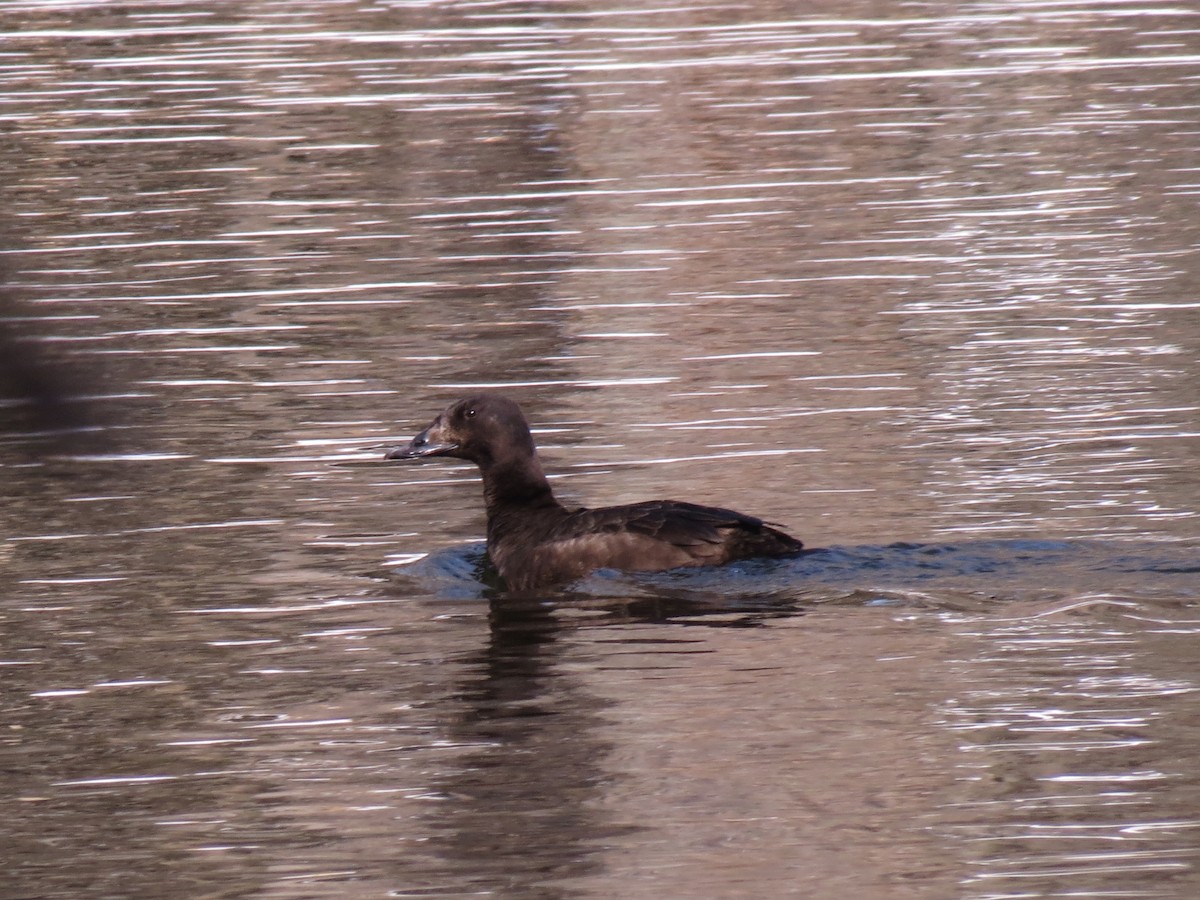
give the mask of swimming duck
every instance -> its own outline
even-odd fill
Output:
[[[509,590],[522,591],[567,583],[599,569],[651,572],[690,566],[715,566],[749,558],[791,556],[803,550],[802,542],[754,517],[730,510],[668,499],[593,509],[567,509],[555,499],[539,460],[526,417],[517,403],[501,395],[483,394],[454,402],[405,446],[389,449],[384,458],[393,460],[448,456],[477,463],[482,474],[487,517],[487,553]]]

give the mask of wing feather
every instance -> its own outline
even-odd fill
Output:
[[[597,569],[608,568],[630,571],[658,571],[687,566],[719,565],[733,560],[757,556],[778,556],[799,551],[803,544],[757,518],[726,509],[666,500],[595,509],[582,509],[572,512],[524,546],[505,545],[495,559],[512,587],[570,581]]]

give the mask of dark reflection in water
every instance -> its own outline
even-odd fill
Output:
[[[431,789],[442,796],[427,819],[432,852],[445,863],[443,878],[452,878],[454,891],[465,893],[502,891],[511,896],[567,897],[571,892],[549,888],[549,884],[602,873],[602,865],[592,856],[615,835],[635,833],[639,828],[607,822],[602,799],[608,780],[603,763],[610,747],[598,737],[598,715],[608,705],[596,699],[561,665],[553,621],[545,610],[502,610],[493,617],[490,643],[478,656],[464,660],[465,676],[451,699],[464,710],[449,737],[475,749],[460,759],[454,771],[438,779]]]
[[[5,296],[0,335],[33,335],[33,368],[6,350],[0,411],[0,849],[9,896],[797,896],[828,897],[1191,896],[1197,894],[1196,565],[1200,503],[1196,217],[1197,25],[1193,10],[1160,3],[686,5],[393,2],[9,2],[0,47]],[[513,392],[529,410],[559,495],[592,506],[672,496],[754,511],[826,549],[794,562],[637,578],[608,572],[540,598],[503,597],[479,570],[482,524],[476,475],[466,468],[343,467],[480,386]],[[93,444],[46,440],[44,425],[64,423],[62,400],[87,413]],[[41,423],[12,404],[41,395]]]
[[[35,308],[21,303],[10,286],[10,272],[0,256],[0,434],[10,446],[37,453],[53,450],[79,452],[83,447],[94,451],[109,449],[112,430],[99,427],[103,418],[97,408],[101,397],[99,370],[95,364],[66,359],[50,351],[45,341],[46,335],[30,327],[32,323],[41,324]],[[13,247],[15,242],[0,231],[0,247]]]

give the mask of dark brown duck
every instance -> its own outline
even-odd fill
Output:
[[[660,500],[605,508],[569,510],[556,501],[540,464],[525,415],[516,403],[499,395],[481,395],[454,402],[406,446],[388,450],[386,460],[445,456],[468,460],[480,466],[487,512],[487,550],[509,590],[523,590],[568,582],[601,568],[635,571],[661,571],[680,567],[720,565],[745,558],[790,556],[802,551],[803,543],[755,518],[731,510],[671,500]]]

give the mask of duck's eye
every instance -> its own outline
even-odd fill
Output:
[[[476,409],[472,408],[468,408],[465,412],[465,417],[469,419],[476,417]]]

